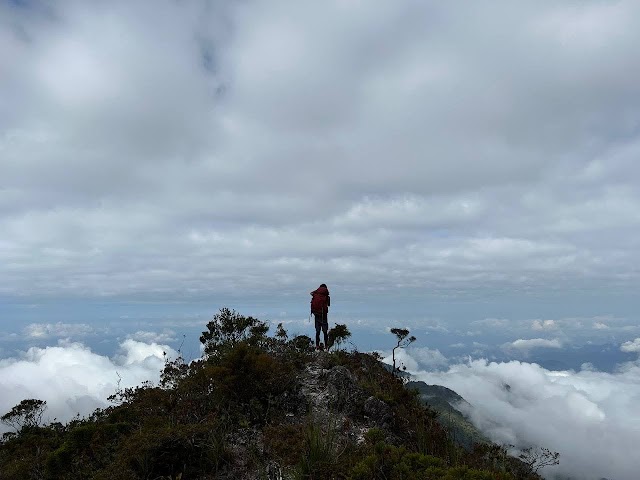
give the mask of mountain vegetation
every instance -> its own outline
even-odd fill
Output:
[[[457,444],[470,451],[476,446],[482,444],[489,444],[490,442],[468,419],[466,415],[459,410],[463,406],[467,411],[472,407],[462,397],[452,390],[440,385],[429,385],[421,381],[409,381],[406,385],[407,388],[416,391],[421,401],[437,412],[437,418],[439,422],[445,429],[448,433],[449,437]]]
[[[316,352],[308,335],[290,337],[281,324],[273,336],[268,336],[268,323],[222,308],[207,325],[200,339],[205,350],[201,359],[187,363],[181,358],[167,360],[158,385],[147,383],[113,393],[110,406],[64,424],[57,422],[42,425],[43,400],[26,399],[1,418],[16,431],[4,434],[0,447],[0,479],[93,479],[97,480],[162,479],[256,479],[275,480],[294,479],[409,480],[416,479],[461,480],[507,480],[540,478],[529,465],[507,454],[505,448],[485,442],[463,446],[453,441],[455,436],[438,421],[438,413],[423,402],[417,389],[407,388],[406,381],[383,366],[378,355],[340,349],[350,334],[345,326],[335,326],[331,351]]]

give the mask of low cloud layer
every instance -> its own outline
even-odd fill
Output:
[[[491,363],[483,359],[449,366],[447,358],[437,349],[410,347],[396,351],[397,364],[427,383],[445,385],[462,395],[474,408],[468,412],[475,424],[495,442],[513,444],[519,447],[537,445],[561,452],[561,465],[546,471],[592,480],[605,477],[617,480],[634,480],[640,467],[633,448],[640,440],[640,415],[636,407],[640,398],[640,361],[622,364],[615,373],[598,372],[586,365],[581,371],[549,371],[535,364],[516,362]],[[0,360],[0,412],[4,413],[25,398],[39,398],[47,401],[46,420],[67,421],[77,414],[84,415],[107,405],[107,397],[116,391],[119,380],[121,388],[138,385],[145,381],[158,382],[165,352],[170,358],[178,354],[166,345],[139,342],[130,338],[121,343],[119,352],[111,358],[96,354],[81,343],[60,342],[57,346],[30,349],[18,357]],[[391,363],[390,354],[384,361]]]
[[[54,337],[65,337],[65,338],[88,335],[96,333],[95,327],[85,324],[75,324],[59,322],[54,324],[48,323],[34,323],[27,325],[24,330],[24,335],[30,339],[48,339]]]
[[[532,339],[518,339],[509,344],[506,345],[505,348],[510,349],[515,349],[527,352],[535,348],[562,348],[562,343],[557,339],[552,339],[534,338]]]
[[[118,387],[123,388],[136,386],[145,381],[157,382],[164,363],[163,353],[174,359],[178,354],[168,346],[154,343],[144,343],[129,339],[122,342],[120,350],[114,358],[110,358],[96,354],[81,343],[60,342],[57,346],[42,348],[32,347],[19,357],[0,360],[0,414],[4,414],[23,399],[30,398],[38,398],[47,402],[46,419],[51,421],[55,418],[63,422],[68,421],[77,414],[84,416],[99,408],[107,406],[107,397],[116,392]],[[0,424],[0,431],[9,430],[6,426]]]
[[[495,442],[515,445],[521,448],[535,445],[549,448],[561,454],[559,467],[546,467],[543,473],[550,475],[557,473],[587,480],[606,478],[618,480],[636,480],[640,464],[634,448],[640,441],[640,414],[637,406],[640,399],[640,361],[622,365],[616,373],[603,373],[586,368],[579,372],[546,370],[538,365],[522,362],[490,363],[485,360],[476,360],[452,366],[446,371],[425,371],[420,367],[415,371],[417,378],[431,384],[440,384],[453,389],[465,398],[474,407],[469,413],[474,423]],[[419,364],[419,356],[414,356],[414,362]]]
[[[637,338],[632,341],[629,341],[622,344],[620,349],[624,352],[636,352],[640,353],[640,338]]]
[[[533,321],[531,328],[534,330],[542,330],[540,331],[549,330],[554,330],[558,328],[556,322],[551,319],[541,320],[537,319]],[[598,321],[598,325],[602,325],[602,323]]]
[[[396,367],[410,372],[418,370],[420,368],[427,368],[430,370],[436,370],[446,368],[449,363],[446,357],[437,349],[431,349],[424,347],[419,348],[412,348],[410,356],[404,349],[400,349],[395,352]],[[389,365],[393,365],[393,355],[389,352],[381,351],[379,352],[383,357],[383,362]]]

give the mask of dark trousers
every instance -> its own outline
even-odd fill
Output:
[[[327,314],[326,312],[322,313],[314,313],[315,321],[315,331],[316,329],[315,342],[317,348],[320,342],[320,330],[322,330],[324,339],[324,344],[326,349],[328,342],[328,325]]]

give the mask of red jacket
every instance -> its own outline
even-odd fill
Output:
[[[328,313],[328,308],[330,305],[330,296],[329,291],[326,286],[320,286],[319,288],[311,292],[312,297],[311,302],[311,313]]]

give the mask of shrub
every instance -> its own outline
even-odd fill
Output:
[[[221,353],[221,349],[233,349],[239,342],[246,342],[253,345],[259,344],[264,338],[269,328],[267,323],[250,316],[244,316],[235,311],[228,308],[222,308],[206,326],[207,330],[203,332],[200,338],[200,342],[204,345],[204,353],[209,356],[216,357]]]
[[[311,421],[307,425],[305,432],[305,439],[302,457],[298,465],[297,474],[298,478],[307,479],[320,480],[334,478],[334,469],[338,462],[339,458],[345,449],[340,443],[340,437],[333,425],[329,425],[324,431],[321,426]]]
[[[327,348],[331,347],[335,344],[336,348],[340,348],[341,344],[345,342],[352,334],[344,324],[337,324],[332,328],[328,332],[328,343]]]

